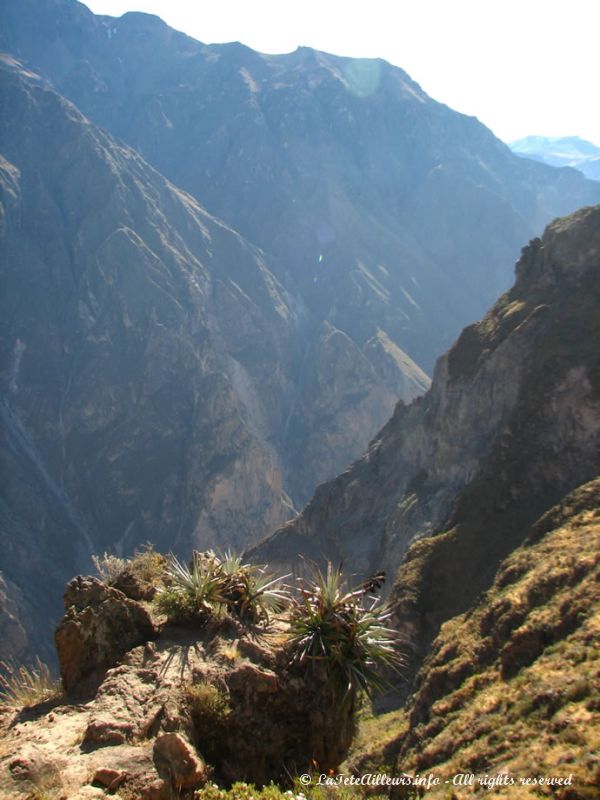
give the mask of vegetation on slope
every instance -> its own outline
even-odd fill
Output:
[[[504,773],[515,782],[503,791],[502,797],[527,798],[551,795],[549,787],[522,785],[520,780],[540,776],[570,779],[571,786],[554,788],[554,798],[597,798],[600,769],[600,478],[577,489],[530,528],[526,542],[502,563],[492,586],[471,610],[444,623],[418,676],[416,692],[406,706],[404,727],[394,738],[385,736],[377,752],[369,752],[369,742],[353,758],[360,767],[379,762],[397,770],[415,774],[430,773],[441,779],[441,787],[430,796],[447,796],[448,788],[444,781],[460,773],[493,776]],[[489,790],[476,782],[470,787],[453,788],[455,798],[461,798]]]

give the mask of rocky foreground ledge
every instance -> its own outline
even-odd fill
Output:
[[[260,785],[289,778],[290,769],[298,774],[315,764],[335,770],[346,754],[353,734],[353,704],[336,702],[325,674],[317,669],[305,670],[290,660],[288,626],[281,618],[266,626],[250,625],[229,614],[197,624],[174,624],[159,615],[151,601],[152,590],[134,579],[117,581],[121,589],[92,577],[79,577],[69,582],[65,595],[66,614],[57,629],[56,639],[64,690],[61,696],[31,708],[5,710],[1,722],[0,797],[23,798],[52,797],[85,800],[114,794],[148,800],[190,797],[212,777],[227,782],[242,780]]]

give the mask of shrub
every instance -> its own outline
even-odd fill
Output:
[[[106,553],[101,557],[93,555],[92,560],[95,567],[101,580],[109,584],[116,580],[128,565],[128,560]]]
[[[128,570],[143,582],[154,585],[160,584],[165,574],[168,562],[165,556],[155,551],[153,544],[148,543],[140,550],[136,550],[132,559],[127,565]]]
[[[346,587],[341,572],[329,563],[325,575],[315,569],[310,583],[300,582],[299,597],[292,603],[291,618],[291,637],[292,661],[301,664],[321,665],[341,699],[354,698],[361,689],[369,694],[374,690],[383,690],[388,685],[381,675],[382,669],[397,669],[404,663],[399,648],[398,634],[386,625],[391,615],[390,609],[375,598],[368,598],[363,587],[351,590]]]
[[[102,557],[92,556],[93,563],[101,580],[110,585],[117,583],[124,575],[128,574],[133,576],[143,583],[154,586],[161,583],[168,563],[166,557],[155,551],[152,543],[148,543],[141,549],[136,551],[131,559],[125,559],[105,552]]]

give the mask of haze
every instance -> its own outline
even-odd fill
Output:
[[[304,45],[342,55],[361,57],[381,57],[405,69],[432,97],[462,112],[476,116],[506,142],[531,134],[551,136],[577,135],[600,144],[600,116],[597,110],[597,80],[600,73],[600,49],[596,38],[600,25],[600,4],[595,0],[573,0],[567,5],[561,0],[506,0],[502,2],[475,0],[428,0],[410,1],[305,0],[301,3],[276,0],[225,0],[191,3],[186,0],[89,0],[88,7],[96,13],[118,16],[133,9],[158,15],[173,27],[207,43],[238,41],[264,53],[283,53]]]

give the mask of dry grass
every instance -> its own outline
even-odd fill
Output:
[[[21,708],[34,706],[54,698],[58,698],[62,693],[61,682],[54,678],[48,666],[38,658],[33,666],[21,665],[5,661],[0,663],[0,702],[3,706]]]
[[[490,796],[518,800],[551,797],[561,800],[598,800],[600,781],[600,558],[600,480],[576,492],[553,516],[545,516],[534,528],[530,543],[517,549],[502,565],[492,588],[471,611],[445,622],[421,673],[419,688],[404,714],[362,720],[350,763],[363,767],[385,766],[392,760],[395,770],[438,776],[442,785],[427,792],[427,797],[460,800],[474,796]],[[460,772],[494,776],[506,772],[515,779],[515,785],[490,789],[476,783],[473,787],[450,787],[444,782]],[[519,780],[539,776],[565,778],[572,774],[572,787],[523,786]]]

